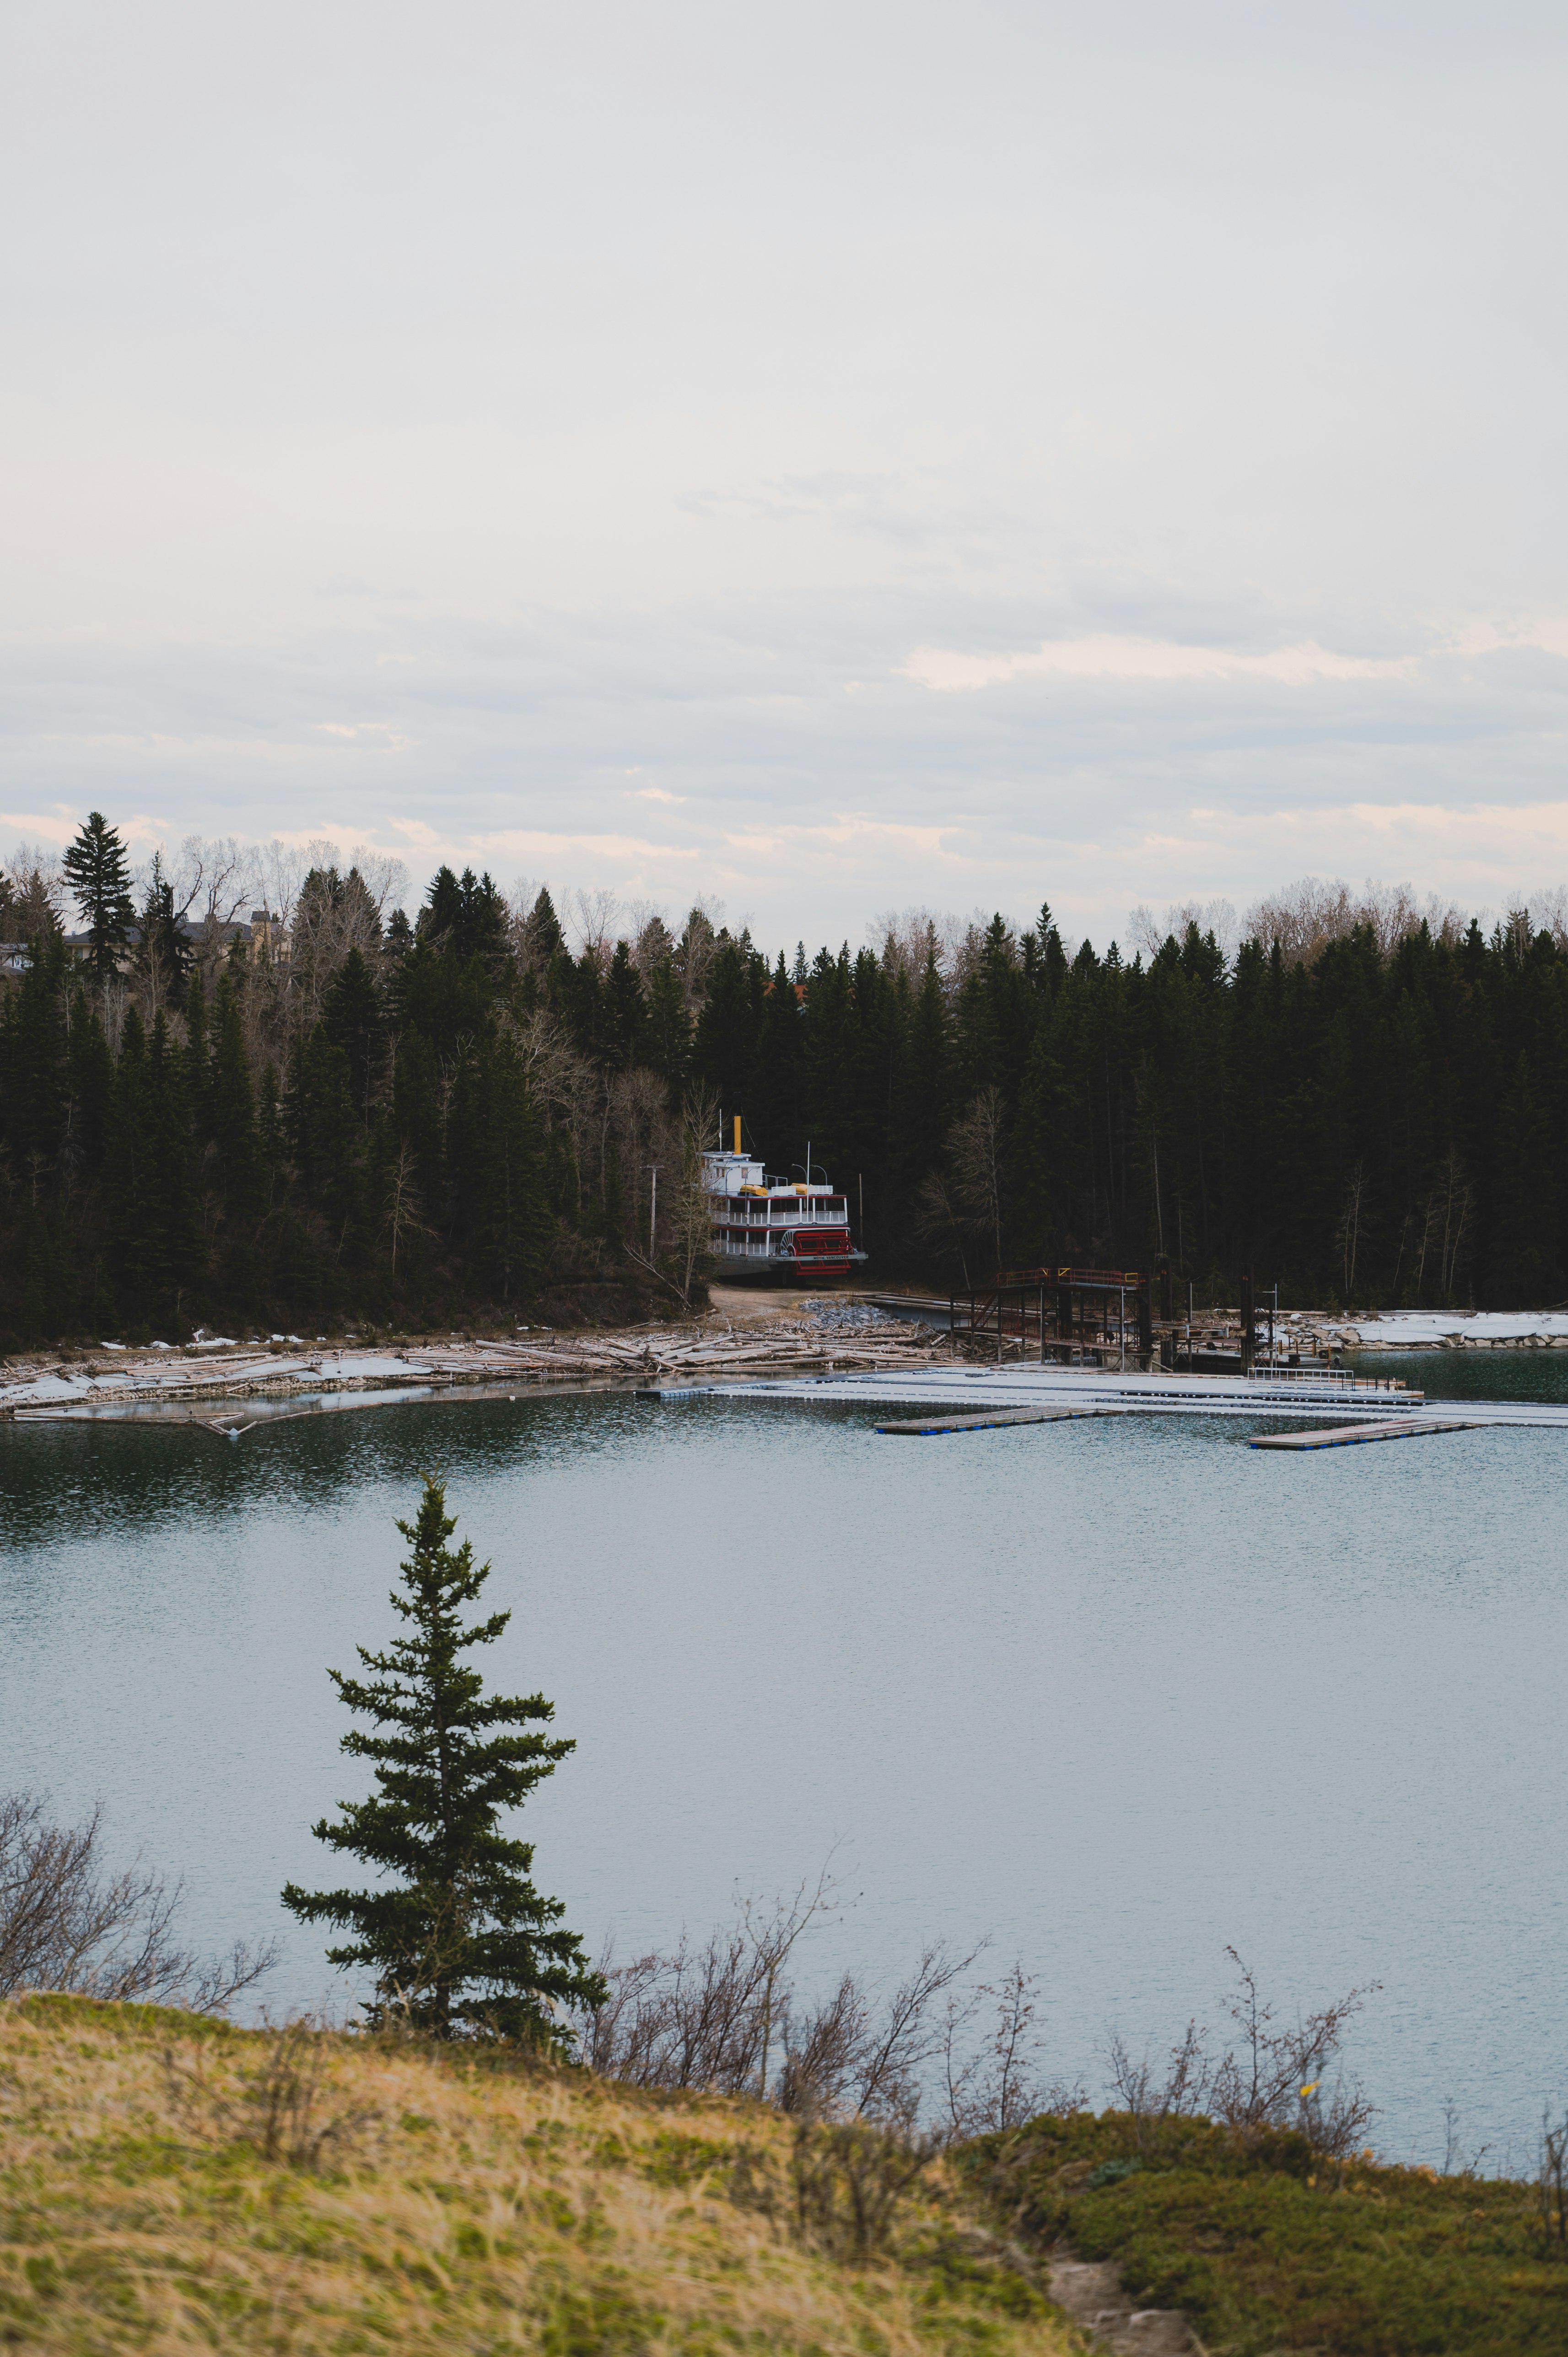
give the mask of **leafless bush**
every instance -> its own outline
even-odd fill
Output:
[[[1120,2102],[1134,2119],[1141,2142],[1156,2141],[1160,2125],[1170,2118],[1202,2114],[1243,2131],[1265,2127],[1296,2128],[1326,2158],[1343,2160],[1359,2147],[1375,2110],[1359,2082],[1347,2082],[1337,2062],[1347,2030],[1378,1985],[1352,1990],[1335,2003],[1290,2024],[1279,2024],[1274,2007],[1262,2001],[1255,1975],[1232,1947],[1227,1950],[1239,1979],[1226,2007],[1236,2032],[1235,2042],[1216,2054],[1206,2032],[1192,2021],[1170,2055],[1162,2075],[1149,2061],[1134,2061],[1121,2037],[1112,2037],[1109,2052],[1112,2082]]]
[[[1045,2083],[1036,2065],[1042,2043],[1032,2027],[1037,2007],[1037,1977],[1026,1975],[1021,1963],[1015,1963],[1001,1983],[982,1985],[968,2002],[950,1997],[942,2044],[943,2092],[948,2115],[948,2136],[960,2138],[1011,2129],[1044,2113],[1063,2114],[1081,2107],[1086,2098],[1081,2087],[1063,2082]],[[992,2006],[992,2032],[979,2050],[964,2054],[966,2037],[988,1999]]]
[[[1537,2178],[1538,2197],[1542,2232],[1548,2241],[1560,2246],[1568,2244],[1568,2114],[1554,2125],[1549,2110],[1542,2116],[1541,2152]]]
[[[826,1915],[835,1904],[834,1887],[826,1867],[812,1888],[802,1884],[790,1902],[778,1901],[766,1913],[749,1901],[732,1928],[714,1932],[703,1947],[693,1949],[684,1935],[672,1956],[650,1954],[618,1969],[607,1954],[600,1965],[611,1996],[589,2020],[582,2057],[598,2073],[640,2085],[700,2088],[766,2095],[772,2090],[775,2058],[787,2055],[790,1992],[786,1968],[794,1947],[813,1921]]]
[[[878,1992],[846,1973],[815,2001],[801,1997],[791,1963],[804,1932],[833,1909],[832,1886],[825,1876],[765,1912],[753,1906],[698,1947],[684,1940],[671,1955],[649,1954],[618,1968],[609,1955],[600,1964],[611,1994],[586,2027],[581,2058],[601,2074],[642,2085],[702,2088],[763,2098],[806,2126],[873,2126],[912,2147],[922,2110],[933,2094],[936,2143],[1016,2125],[1040,2111],[1072,2109],[1083,2101],[1081,2089],[1045,2085],[1037,2070],[1036,1983],[1016,1964],[1005,1979],[966,1992],[965,1980],[979,1953],[931,1943],[898,1985]]]
[[[1375,2111],[1358,2082],[1347,2083],[1337,2068],[1333,2090],[1326,2087],[1327,2072],[1337,2065],[1346,2032],[1376,1985],[1365,1990],[1351,1989],[1344,1997],[1292,2025],[1276,2026],[1275,2009],[1261,2001],[1255,1975],[1231,1947],[1226,1950],[1238,1972],[1238,1986],[1227,2007],[1239,2033],[1238,2041],[1215,2065],[1208,2097],[1214,2115],[1232,2126],[1288,2126],[1299,2128],[1320,2153],[1341,2159],[1358,2147]]]
[[[171,2101],[186,2125],[208,2140],[249,2144],[265,2162],[314,2171],[343,2149],[377,2116],[371,2106],[328,2108],[330,2035],[314,2022],[299,2017],[270,2029],[259,2063],[241,2070],[232,2089],[217,2083],[205,2055],[188,2062],[166,2050],[163,2064]]]
[[[884,2127],[855,2120],[821,2128],[801,2121],[797,2128],[790,2169],[795,2233],[800,2241],[832,2257],[853,2264],[865,2263],[892,2247],[897,2217],[906,2197],[936,2155],[936,2140],[892,2135]]]
[[[730,2178],[729,2195],[738,2205],[762,2212],[800,2244],[843,2265],[865,2265],[896,2248],[910,2193],[938,2153],[937,2140],[901,2134],[882,2125],[855,2120],[828,2125],[800,2119],[787,2159],[743,2146]]]
[[[176,2005],[204,2013],[220,2012],[271,1968],[277,1952],[272,1943],[254,1949],[239,1943],[227,1957],[200,1960],[177,1943],[174,1928],[181,1889],[138,1867],[113,1874],[102,1857],[102,1812],[97,1806],[79,1826],[61,1827],[48,1821],[43,1802],[31,1794],[12,1794],[0,1800],[0,1996],[26,1989],[62,1991],[109,2002],[133,2000]]]
[[[1486,2144],[1475,2147],[1468,2158],[1465,2157],[1460,2135],[1458,2108],[1453,2097],[1447,2096],[1442,2106],[1444,2127],[1444,2157],[1442,2173],[1446,2176],[1476,2177],[1479,2172],[1481,2161],[1491,2147]]]
[[[1173,2118],[1198,2115],[1205,2110],[1212,2069],[1206,2045],[1207,2033],[1190,2019],[1183,2037],[1170,2050],[1162,2071],[1146,2052],[1136,2061],[1120,2035],[1112,2035],[1108,2052],[1112,2085],[1120,2107],[1132,2115],[1139,2145],[1148,2150],[1158,2147],[1164,2124]]]

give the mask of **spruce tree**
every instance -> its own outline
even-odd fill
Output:
[[[139,1015],[134,1004],[126,1012],[108,1113],[105,1164],[109,1183],[109,1236],[115,1285],[137,1318],[147,1318],[157,1288],[159,1266],[156,1125],[152,1107],[146,1039]]]
[[[384,1653],[358,1649],[370,1680],[328,1672],[345,1704],[373,1723],[373,1731],[354,1727],[341,1740],[345,1753],[374,1762],[377,1791],[363,1802],[340,1803],[341,1821],[316,1824],[316,1836],[390,1878],[372,1889],[307,1892],[290,1883],[282,1901],[305,1922],[323,1921],[351,1932],[350,1941],[328,1952],[331,1963],[375,1968],[372,2023],[401,2018],[442,2037],[485,2031],[535,2043],[561,2039],[553,2007],[588,2008],[604,2001],[605,1983],[590,1970],[577,1935],[559,1926],[564,1909],[532,1887],[532,1846],[502,1834],[499,1813],[516,1807],[575,1745],[525,1728],[553,1719],[554,1706],[541,1695],[522,1698],[485,1695],[479,1674],[461,1658],[471,1647],[496,1641],[511,1618],[505,1611],[465,1628],[460,1611],[478,1598],[491,1566],[473,1565],[471,1543],[447,1547],[456,1520],[446,1513],[445,1484],[427,1475],[416,1520],[395,1524],[413,1548],[391,1602],[409,1629]]]
[[[351,1099],[360,1119],[368,1121],[384,1024],[373,974],[359,949],[353,948],[326,993],[323,1017],[331,1044],[341,1049],[349,1059]]]
[[[64,856],[62,866],[88,931],[95,970],[102,979],[115,969],[118,952],[126,946],[136,920],[130,894],[130,868],[123,840],[100,813],[92,812]]]

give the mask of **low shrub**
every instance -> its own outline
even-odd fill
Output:
[[[1296,2130],[1236,2128],[1186,2115],[1161,2120],[1156,2136],[1131,2113],[1077,2113],[973,2141],[953,2156],[963,2177],[986,2193],[1001,2225],[1039,2246],[1068,2245],[1079,2258],[1115,2263],[1130,2297],[1144,2306],[1183,2309],[1211,2357],[1263,2357],[1272,2351],[1332,2352],[1342,2357],[1528,2357],[1568,2347],[1568,2245],[1554,2234],[1538,2187],[1515,2181],[1380,2165],[1369,2155],[1327,2160]]]

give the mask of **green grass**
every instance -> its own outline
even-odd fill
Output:
[[[908,2190],[879,2244],[856,2265],[791,2227],[792,2124],[757,2104],[693,2094],[643,2093],[505,2051],[421,2049],[360,2036],[244,2031],[182,2014],[59,1997],[0,2001],[0,2357],[1069,2357],[1079,2343],[949,2171],[935,2168]]]
[[[1268,2131],[1251,2141],[1203,2121],[1176,2121],[1143,2130],[1125,2114],[1044,2119],[967,2147],[960,2165],[1003,2214],[1044,2245],[1065,2242],[1081,2258],[1115,2262],[1129,2295],[1144,2305],[1184,2309],[1211,2357],[1262,2357],[1273,2351],[1333,2352],[1335,2357],[1469,2357],[1568,2351],[1568,2245],[1546,2236],[1533,2185],[1353,2162],[1342,2170],[1317,2161],[1301,2136]]]

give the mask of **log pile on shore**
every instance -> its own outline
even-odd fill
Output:
[[[630,1385],[738,1374],[915,1368],[929,1363],[948,1340],[928,1329],[878,1319],[862,1324],[784,1320],[739,1332],[709,1320],[700,1325],[421,1342],[307,1349],[293,1341],[119,1352],[65,1353],[9,1363],[0,1380],[0,1413],[49,1415],[86,1408],[291,1398],[334,1393],[374,1393],[505,1385]]]

